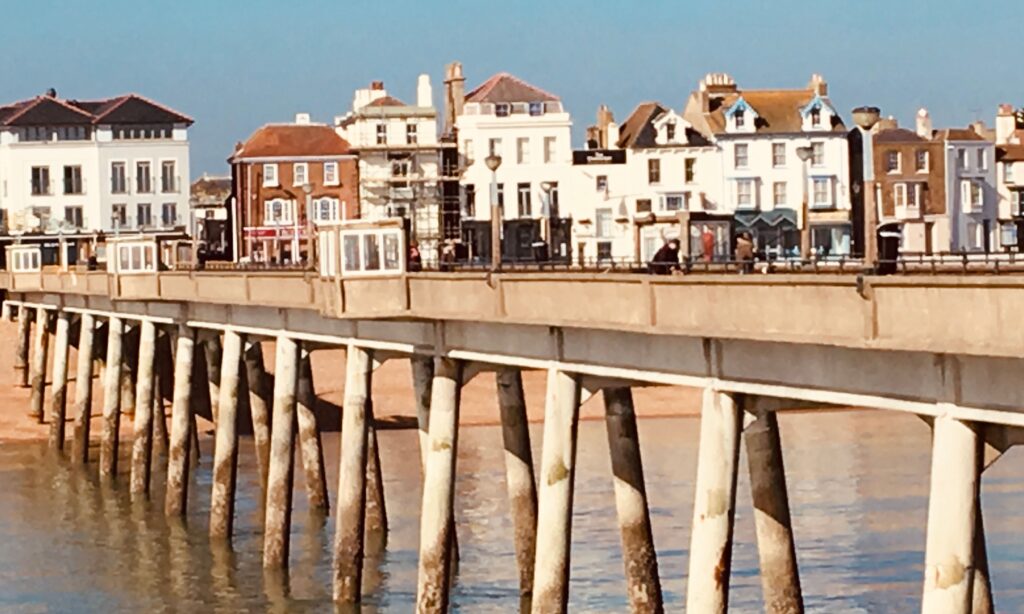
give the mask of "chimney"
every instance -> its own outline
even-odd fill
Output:
[[[417,83],[417,93],[416,104],[420,107],[433,107],[432,96],[432,87],[430,81],[429,75],[425,74],[421,74],[418,78]]]
[[[384,91],[384,85],[383,81],[372,81],[371,84],[370,89],[374,91]]]
[[[737,85],[732,77],[726,73],[709,73],[700,81],[698,95],[700,97],[701,111],[705,113],[710,112],[710,102],[712,98],[719,98],[729,94],[738,91]]]
[[[610,122],[606,128],[606,148],[611,149],[618,149],[619,131],[619,126],[614,122]]]
[[[367,92],[367,97],[366,104],[368,104],[387,95],[383,81],[372,81],[369,89]]]
[[[295,118],[295,124],[300,125],[309,125],[311,120],[309,113],[296,113]]]
[[[807,89],[814,91],[817,96],[828,96],[828,85],[822,75],[816,73],[812,75],[809,83]]]
[[[878,120],[874,127],[873,132],[876,133],[886,130],[896,129],[899,127],[897,119],[891,115],[889,116]]]
[[[606,148],[610,147],[613,141],[609,138],[609,126],[614,123],[613,113],[606,105],[602,104],[597,111],[597,122],[596,124],[599,148]]]
[[[931,139],[933,131],[932,128],[932,122],[929,113],[925,107],[918,110],[916,117],[916,132],[919,137],[926,139]]]
[[[444,85],[445,89],[445,121],[444,130],[445,134],[452,134],[454,131],[456,118],[462,114],[465,101],[465,79],[463,75],[462,64],[456,60],[446,66]]]
[[[1013,106],[1008,104],[1000,104],[998,108],[997,115],[995,121],[996,143],[1001,144],[1013,143],[1020,139],[1015,139],[1016,123],[1015,112]]]

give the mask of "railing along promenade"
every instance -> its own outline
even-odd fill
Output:
[[[326,347],[345,347],[347,359],[335,548],[335,596],[341,603],[359,602],[365,527],[386,532],[370,395],[373,369],[389,357],[411,357],[424,473],[417,610],[446,611],[454,543],[453,483],[461,386],[482,370],[496,370],[520,583],[535,612],[566,611],[578,405],[600,390],[604,397],[631,606],[636,611],[661,611],[661,594],[648,514],[631,391],[634,385],[683,385],[704,389],[687,593],[688,612],[719,612],[727,610],[739,444],[747,441],[766,611],[803,611],[776,416],[777,409],[855,406],[914,413],[931,423],[934,434],[922,612],[992,612],[979,499],[980,473],[1019,439],[1024,420],[1021,380],[1024,330],[1011,324],[1024,308],[1024,277],[1004,262],[964,273],[964,263],[905,262],[906,274],[880,276],[830,263],[746,275],[696,264],[680,275],[545,270],[421,272],[348,277],[304,271],[230,270],[177,271],[125,275],[94,271],[0,272],[7,313],[19,319],[18,373],[33,386],[32,413],[50,416],[52,446],[62,448],[68,346],[78,341],[79,355],[73,458],[88,462],[91,367],[100,339],[106,340],[100,475],[115,480],[122,365],[131,356],[136,406],[131,477],[132,496],[147,497],[151,434],[164,413],[153,377],[173,379],[166,513],[181,514],[187,504],[188,460],[197,403],[193,382],[207,380],[217,432],[210,532],[230,539],[238,436],[239,379],[249,378],[249,404],[267,504],[263,562],[269,569],[287,566],[294,425],[306,489],[326,509],[328,500],[318,426],[309,409],[308,353]],[[543,369],[549,374],[541,466],[534,476],[520,375],[522,369]],[[265,374],[259,340],[276,341],[276,376]],[[52,401],[45,405],[44,364],[55,332]],[[208,373],[198,373],[193,359],[197,346],[205,350]],[[35,320],[32,363],[27,349]]]

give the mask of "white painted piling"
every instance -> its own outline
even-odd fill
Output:
[[[18,329],[16,350],[14,362],[15,381],[20,387],[24,388],[29,386],[29,355],[32,320],[32,313],[29,308],[24,305],[18,305]]]
[[[45,386],[49,344],[49,313],[45,308],[37,307],[35,314],[35,331],[32,356],[31,357],[31,383],[30,416],[36,419],[41,425],[44,420]]]
[[[49,440],[49,448],[58,451],[63,450],[65,437],[67,382],[70,319],[71,314],[60,310],[57,315],[55,331],[54,354],[51,379],[52,383]]]
[[[136,389],[135,396],[136,410],[134,420],[130,483],[131,499],[140,501],[148,499],[150,487],[153,433],[153,417],[154,375],[156,344],[156,326],[152,321],[143,320],[140,326],[138,357],[136,361]]]
[[[273,416],[273,426],[271,438],[271,454],[269,467],[264,529],[263,565],[265,569],[287,569],[290,541],[292,494],[294,471],[293,463],[294,449],[296,393],[298,379],[299,345],[295,340],[281,334],[276,340]]]
[[[211,538],[231,540],[233,531],[238,449],[237,418],[240,380],[242,337],[237,331],[227,330],[224,335],[221,357],[222,363],[219,368],[220,378],[218,389],[220,395],[215,445],[209,533]]]
[[[113,478],[117,472],[120,425],[120,404],[122,357],[123,321],[118,317],[111,317],[108,322],[106,366],[104,373],[103,426],[101,437],[100,460],[99,472],[101,477]]]
[[[75,393],[75,423],[73,435],[73,443],[72,456],[75,461],[83,463],[88,463],[88,451],[90,436],[90,427],[92,404],[92,395],[94,367],[95,316],[88,313],[83,313],[80,320]]]
[[[174,380],[167,480],[165,503],[165,513],[169,516],[183,516],[187,510],[188,482],[194,422],[192,406],[195,342],[195,331],[185,326],[180,326],[176,336],[174,358]]]

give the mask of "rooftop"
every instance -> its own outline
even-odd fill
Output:
[[[11,126],[55,125],[139,124],[193,123],[192,118],[137,94],[131,93],[105,99],[84,101],[60,98],[51,90],[46,94],[30,99],[15,102],[0,106],[0,125]]]
[[[283,158],[293,157],[332,156],[348,155],[352,153],[350,144],[335,132],[333,128],[323,124],[268,124],[260,128],[234,151],[231,161],[258,158],[278,157]]]

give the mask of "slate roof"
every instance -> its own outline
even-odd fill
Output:
[[[656,131],[653,124],[662,115],[669,111],[658,102],[648,101],[639,104],[633,112],[623,123],[620,127],[620,135],[617,145],[621,148],[680,147],[680,144],[660,145],[656,142]],[[709,141],[698,131],[692,128],[686,128],[687,145],[694,146],[708,145]]]
[[[502,72],[493,76],[466,95],[465,102],[510,103],[560,101],[558,97],[526,82],[508,73]]]
[[[996,157],[997,161],[1008,162],[1017,162],[1024,161],[1024,144],[1005,144],[996,146]]]
[[[404,102],[389,95],[376,99],[363,107],[363,108],[370,107],[387,107],[408,106]]]
[[[350,144],[335,132],[333,128],[320,124],[267,124],[255,131],[245,143],[238,147],[232,156],[231,161],[258,158],[278,157],[283,158],[315,157],[347,155],[352,153]]]
[[[191,126],[193,120],[189,117],[137,94],[126,94],[112,98],[89,101],[66,100],[55,96],[45,95],[0,106],[0,125],[13,126],[87,124],[150,124],[183,123]]]
[[[704,113],[709,129],[715,133],[726,133],[726,119],[725,112],[741,97],[759,115],[755,125],[756,133],[795,133],[803,131],[801,110],[816,97],[816,93],[810,89],[789,90],[785,89],[771,90],[741,90],[712,98],[708,113]],[[845,133],[846,129],[839,116],[833,116],[832,131]],[[828,96],[820,96],[824,102],[831,105]]]

